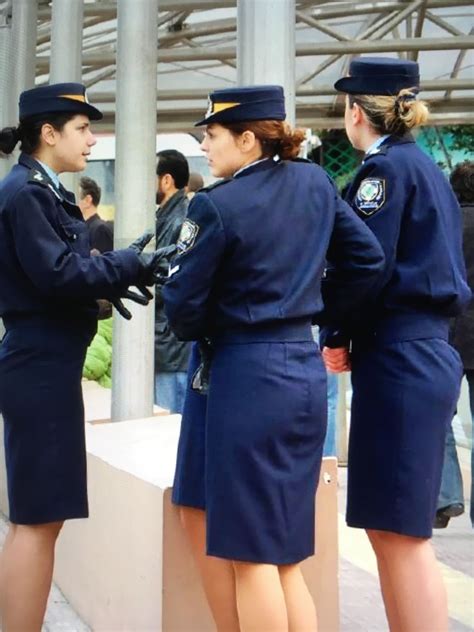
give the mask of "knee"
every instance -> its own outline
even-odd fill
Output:
[[[387,531],[366,530],[373,549],[377,557],[383,558],[387,558],[395,554],[406,554],[425,544],[429,539],[414,537]]]
[[[19,537],[33,537],[38,540],[51,542],[51,541],[55,542],[65,522],[61,521],[59,522],[55,522],[33,525],[15,525],[15,535]]]

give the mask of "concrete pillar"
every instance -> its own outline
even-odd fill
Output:
[[[17,124],[17,114],[13,110],[13,104],[14,100],[11,88],[13,79],[13,68],[11,58],[11,16],[6,7],[0,14],[0,129]],[[11,162],[9,158],[0,157],[0,180],[7,174],[11,167]]]
[[[157,54],[158,0],[117,0],[117,69],[115,185],[116,203],[115,228],[114,232],[115,248],[125,247],[147,229],[154,230],[156,175],[156,139]],[[112,420],[117,421],[147,417],[152,414],[153,405],[154,351],[154,310],[152,304],[146,308],[132,304],[128,305],[133,314],[132,322],[126,322],[117,314],[114,319]]]
[[[15,53],[15,70],[14,74],[15,90],[15,105],[17,105],[19,95],[22,91],[34,87],[35,83],[36,53],[37,27],[38,2],[30,0],[14,0],[13,5],[12,34],[12,49]]]
[[[82,41],[83,19],[83,0],[53,0],[52,7],[51,49],[50,62],[50,74],[49,83],[70,82],[80,82],[82,75]]]
[[[50,66],[49,83],[74,82],[81,82],[82,76],[82,42],[83,20],[83,0],[52,0],[52,14]],[[65,188],[76,193],[77,175],[68,173],[61,176],[61,180]]]
[[[238,0],[237,11],[237,85],[276,84],[284,86],[286,98],[287,119],[290,124],[294,124],[295,118],[295,0]]]

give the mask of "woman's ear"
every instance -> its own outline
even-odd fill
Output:
[[[353,125],[358,125],[364,120],[365,114],[363,110],[355,101],[350,109],[352,120]]]
[[[41,138],[47,145],[51,147],[55,146],[57,139],[57,135],[58,133],[52,125],[46,122],[41,129]]]
[[[240,136],[238,140],[239,140],[239,144],[240,148],[243,152],[247,153],[253,150],[256,146],[257,140],[254,132],[249,130],[245,130]]]

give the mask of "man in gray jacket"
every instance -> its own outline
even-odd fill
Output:
[[[474,293],[474,161],[466,161],[457,165],[451,174],[450,181],[461,207],[463,215],[463,250],[466,266],[468,284]],[[442,476],[442,482],[434,526],[440,528],[446,527],[450,518],[461,514],[464,510],[464,500],[462,479],[452,427],[450,427],[447,434],[445,450],[445,457]],[[471,415],[474,424],[474,297],[466,311],[454,320],[451,332],[450,342],[458,351],[462,359],[464,371],[468,384]],[[470,517],[472,526],[474,527],[474,444],[471,449],[471,494]]]
[[[161,296],[157,291],[155,307],[155,403],[161,407],[169,409],[171,413],[181,413],[183,408],[186,385],[187,369],[190,351],[190,343],[178,340],[169,328],[163,307]],[[177,242],[187,212],[188,202],[185,191],[189,176],[189,168],[185,156],[178,151],[170,149],[159,152],[157,167],[157,201],[159,205],[156,215],[156,248],[167,246]]]

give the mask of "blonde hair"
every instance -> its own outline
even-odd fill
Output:
[[[425,124],[429,116],[429,109],[425,102],[416,100],[417,88],[404,88],[396,96],[368,95],[348,95],[350,107],[357,103],[362,108],[375,131],[381,134],[389,134],[402,135],[412,128]]]
[[[270,157],[277,155],[283,160],[295,158],[298,156],[301,144],[305,137],[305,132],[301,129],[294,129],[287,123],[283,121],[273,120],[264,120],[260,121],[234,122],[233,123],[220,123],[235,136],[239,136],[246,131],[252,131],[260,142],[262,147],[263,156]]]

